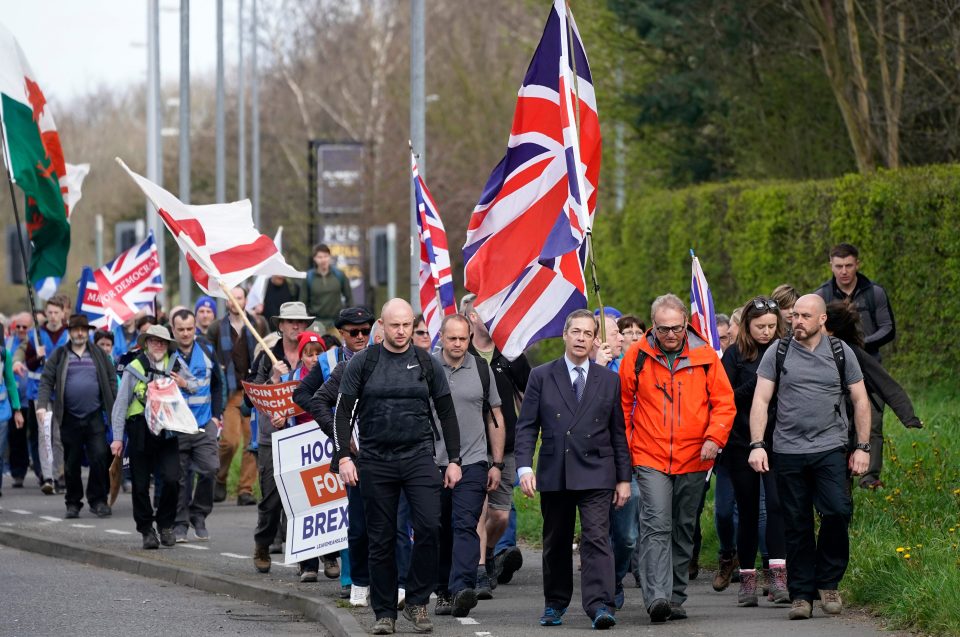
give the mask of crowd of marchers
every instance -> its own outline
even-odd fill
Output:
[[[669,292],[656,298],[647,312],[573,310],[565,319],[562,357],[533,368],[523,354],[510,361],[499,351],[469,294],[432,337],[427,324],[402,298],[388,301],[378,313],[354,304],[349,282],[322,243],[314,249],[314,268],[299,283],[273,276],[258,304],[248,304],[244,288],[234,288],[230,304],[200,296],[194,306],[141,314],[110,331],[94,329],[65,296],[53,296],[39,313],[21,312],[6,321],[0,360],[0,470],[20,489],[32,471],[43,495],[64,494],[66,519],[79,517],[85,504],[95,517],[110,517],[111,463],[124,467],[113,480],[131,497],[134,521],[146,550],[212,540],[205,521],[227,498],[231,465],[238,464],[236,506],[257,505],[252,567],[269,573],[273,554],[283,553],[286,517],[274,477],[272,434],[311,421],[333,440],[333,467],[347,487],[349,548],[299,563],[300,582],[340,578],[340,595],[355,607],[372,607],[375,634],[393,634],[401,612],[417,632],[431,632],[434,616],[464,617],[521,569],[524,556],[517,545],[515,498],[539,496],[543,526],[543,609],[540,626],[561,625],[571,602],[578,558],[582,609],[595,630],[615,627],[628,575],[639,588],[652,624],[687,619],[687,583],[700,574],[701,516],[711,490],[720,552],[712,587],[719,592],[738,581],[737,605],[786,604],[790,620],[810,618],[816,601],[827,616],[842,613],[840,585],[849,562],[853,488],[882,489],[882,421],[886,405],[906,427],[922,427],[907,394],[882,366],[881,349],[895,338],[895,319],[885,289],[861,273],[857,247],[841,243],[830,251],[831,279],[807,295],[786,284],[717,316],[718,347],[692,325],[688,304]],[[153,429],[146,418],[147,388],[158,377],[173,380],[199,426],[196,434]],[[259,385],[298,381],[293,399],[305,412],[291,419],[259,412],[244,394],[243,380]]]

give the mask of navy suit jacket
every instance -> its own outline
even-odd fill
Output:
[[[533,467],[533,456],[538,434],[542,439],[536,471],[538,491],[614,489],[617,482],[631,481],[631,461],[626,439],[624,417],[622,412],[619,375],[590,361],[582,402],[577,402],[565,360],[561,358],[531,370],[516,427],[515,455],[518,467]]]

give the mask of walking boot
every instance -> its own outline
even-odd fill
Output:
[[[740,586],[738,596],[738,607],[753,607],[758,606],[757,573],[756,569],[740,569]]]

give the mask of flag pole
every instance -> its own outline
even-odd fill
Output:
[[[25,239],[20,215],[12,179],[12,166],[6,165],[6,173],[16,225],[18,237],[18,244],[23,267],[24,280],[31,312],[31,317],[34,327],[36,344],[40,344],[39,324],[36,318],[37,314],[37,307],[29,275],[29,266],[25,248]],[[6,139],[4,124],[0,116],[0,143],[5,164],[6,164],[9,150]]]
[[[575,116],[576,144],[580,144],[580,126],[581,122],[578,83],[578,76],[576,66],[576,57],[574,49],[574,41],[572,27],[572,16],[570,8],[570,0],[565,0],[565,6],[568,48],[568,54],[573,67],[573,88],[576,99],[574,104]],[[605,308],[601,298],[601,290],[597,274],[592,237],[592,222],[585,230],[585,238],[587,245],[587,255],[590,266],[593,288],[599,307],[599,334],[601,343],[606,342]],[[579,164],[574,168],[579,171],[581,169]],[[582,200],[581,205],[586,206],[586,201]],[[579,196],[584,197],[585,193],[581,192]]]
[[[218,278],[217,280],[220,288],[226,297],[228,302],[238,313],[246,326],[250,332],[262,347],[264,352],[275,366],[280,363],[263,338],[250,322],[245,310],[233,296],[230,290],[223,281]]]

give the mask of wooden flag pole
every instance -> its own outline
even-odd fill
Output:
[[[593,290],[598,302],[599,310],[599,335],[601,344],[606,342],[605,308],[601,298],[600,288],[594,255],[594,248],[592,238],[592,223],[585,230],[585,238],[587,245],[587,254],[590,266]],[[580,143],[580,127],[581,121],[578,84],[578,76],[576,66],[576,58],[572,26],[572,16],[570,8],[570,0],[565,1],[568,48],[568,52],[573,68],[573,88],[576,99],[574,105],[575,110],[576,144]],[[586,201],[582,200],[580,205],[587,206]],[[582,199],[586,194],[581,192],[580,195]],[[580,170],[579,164],[575,169]]]
[[[37,308],[33,290],[29,276],[29,265],[25,248],[25,239],[19,210],[11,176],[13,167],[8,165],[6,173],[17,230],[19,250],[23,268],[24,280],[31,312],[31,318],[34,325],[35,339],[35,344],[39,347],[41,343],[39,329],[39,323],[37,319]],[[6,141],[5,128],[0,117],[0,149],[6,165],[9,150]]]
[[[230,290],[223,281],[217,278],[220,288],[224,293],[228,302],[239,314],[247,328],[262,347],[264,352],[272,362],[274,366],[278,365],[280,361],[276,357],[263,338],[251,323],[244,309],[233,296]]]

